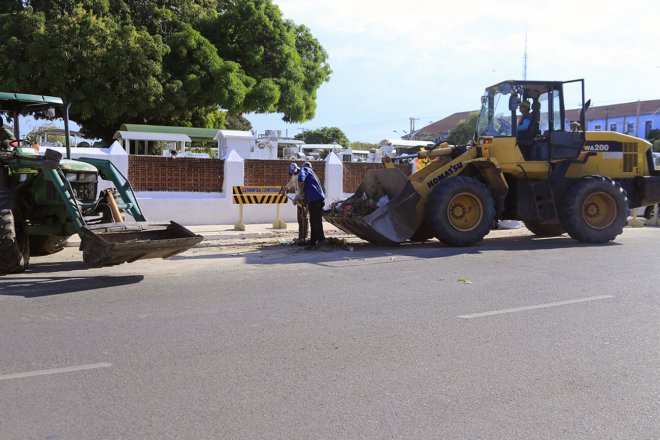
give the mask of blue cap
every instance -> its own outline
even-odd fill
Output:
[[[296,163],[290,163],[288,166],[288,173],[291,175],[299,172],[300,170],[300,169]]]

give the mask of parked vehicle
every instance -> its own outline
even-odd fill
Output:
[[[142,212],[129,182],[110,161],[91,158],[70,159],[68,110],[59,97],[0,92],[0,111],[14,121],[14,139],[9,138],[0,145],[0,274],[22,272],[28,268],[31,256],[47,255],[61,251],[72,234],[80,234],[83,260],[91,266],[107,266],[149,258],[166,258],[187,250],[204,239],[174,222],[164,223],[148,222]],[[20,139],[20,116],[34,112],[51,117],[55,116],[55,108],[59,108],[65,123],[67,158],[62,158],[62,154],[52,149],[43,150]],[[113,187],[98,192],[99,179],[112,182]]]

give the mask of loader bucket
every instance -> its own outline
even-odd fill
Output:
[[[346,232],[357,236],[372,243],[391,245],[403,242],[410,238],[419,227],[421,220],[417,214],[417,206],[421,198],[404,174],[400,170],[393,168],[370,170],[354,195],[344,201],[344,204],[356,204],[361,200],[367,198],[371,200],[379,200],[386,194],[390,201],[365,215],[338,215],[330,211],[324,215],[325,220]]]
[[[145,259],[156,258],[167,258],[186,251],[203,240],[202,236],[195,234],[184,227],[174,222],[164,223],[142,222],[134,223],[109,223],[82,227],[79,233],[81,238],[80,249],[83,253],[83,260],[88,264],[94,267],[109,266]]]

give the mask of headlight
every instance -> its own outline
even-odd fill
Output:
[[[77,174],[75,173],[66,173],[65,176],[66,180],[70,181],[76,181],[77,179]]]

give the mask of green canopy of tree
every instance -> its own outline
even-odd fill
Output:
[[[477,121],[479,116],[478,111],[474,113],[470,114],[470,118],[467,120],[462,120],[458,123],[454,129],[450,131],[448,138],[446,139],[449,144],[458,145],[465,145],[469,140],[473,139],[475,134],[476,130]]]
[[[88,135],[108,140],[122,123],[133,123],[224,128],[225,112],[233,116],[248,112],[282,112],[286,122],[303,122],[315,116],[317,89],[331,76],[327,53],[306,27],[283,18],[279,9],[271,0],[158,0],[0,0],[0,56],[4,63],[1,75],[2,90],[59,96],[72,104],[70,115]]]
[[[363,150],[378,149],[379,145],[378,144],[362,142],[360,141],[355,141],[350,143],[350,147],[354,150]]]
[[[660,129],[652,129],[647,133],[646,138],[648,141],[652,143],[652,148],[654,152],[660,152]]]
[[[305,130],[304,132],[296,134],[294,139],[301,140],[308,144],[331,144],[335,142],[346,148],[350,144],[348,139],[341,129],[334,127],[323,127],[319,129]]]

